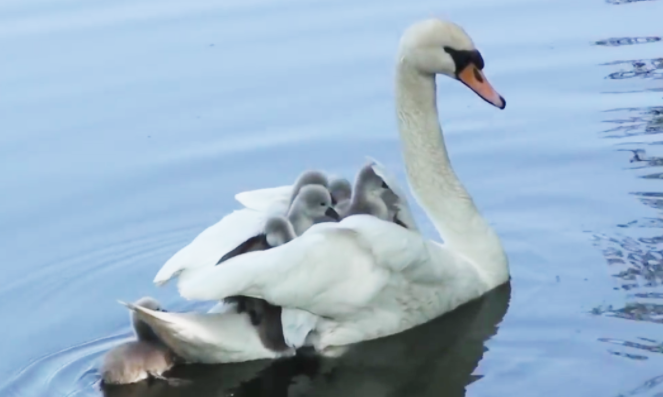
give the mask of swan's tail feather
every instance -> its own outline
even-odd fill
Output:
[[[156,322],[162,322],[171,323],[173,322],[172,315],[173,313],[168,312],[156,311],[131,303],[119,300],[117,302],[126,307],[135,313],[138,317],[138,318],[147,323],[151,326]]]
[[[174,254],[162,267],[157,273],[153,281],[158,286],[162,286],[175,277],[180,277],[184,274],[194,272],[207,267],[212,267],[226,254],[248,239],[263,231],[268,215],[265,213],[248,209],[236,210],[225,216],[218,222],[204,230],[190,243]]]
[[[134,312],[138,319],[148,324],[161,341],[179,357],[188,363],[204,363],[211,364],[229,362],[238,362],[258,359],[275,358],[293,354],[289,351],[283,352],[277,352],[270,350],[263,345],[256,329],[252,324],[245,313],[241,314],[233,312],[219,313],[207,313],[187,312],[183,313],[154,311],[134,304],[119,301],[123,305]]]

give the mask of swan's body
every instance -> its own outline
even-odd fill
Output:
[[[267,250],[285,244],[304,232],[313,224],[330,221],[335,222],[340,220],[339,216],[333,208],[331,193],[325,187],[315,184],[310,184],[295,189],[299,191],[291,204],[287,217],[273,216],[267,220],[263,233],[253,236],[222,257],[217,264],[222,266],[224,262],[236,256],[249,252]],[[283,340],[281,320],[281,308],[270,304],[262,299],[240,296],[233,296],[225,299],[225,303],[236,303],[238,313],[247,312],[253,324],[258,327],[266,346],[276,346],[280,349],[285,345]]]
[[[101,369],[102,380],[107,384],[126,384],[135,383],[151,377],[162,377],[162,374],[173,366],[175,358],[174,354],[163,344],[148,324],[139,319],[132,312],[131,319],[137,340],[125,343],[110,350],[104,357]],[[136,301],[135,306],[157,311],[161,310],[160,305],[154,299],[147,297]]]
[[[492,89],[482,72],[483,61],[468,35],[457,25],[432,19],[417,23],[406,31],[401,41],[397,68],[396,95],[398,122],[407,176],[415,197],[445,241],[444,245],[426,239],[416,232],[368,215],[351,216],[339,222],[314,225],[305,233],[289,243],[266,251],[252,252],[230,259],[221,266],[201,268],[180,279],[178,286],[181,295],[187,299],[218,300],[235,294],[255,297],[283,307],[282,318],[285,339],[295,348],[309,343],[319,352],[333,352],[334,348],[399,332],[425,322],[480,296],[509,280],[507,259],[497,235],[479,213],[470,196],[456,176],[449,161],[437,114],[435,74],[442,74],[460,80],[487,101],[500,108],[505,106],[504,100]],[[250,206],[264,209],[273,207],[287,189],[282,187],[261,191],[259,200],[255,194]]]
[[[250,237],[219,259],[216,266],[231,258],[247,252],[265,250],[287,243],[308,229],[312,224],[328,221],[339,221],[339,216],[333,208],[331,193],[325,188],[317,185],[308,185],[300,188],[289,209],[286,217],[275,215],[266,220],[264,229],[259,233]]]
[[[267,220],[273,215],[286,215],[302,187],[309,185],[319,185],[327,188],[329,184],[327,176],[319,171],[306,171],[301,174],[292,186],[283,186],[275,188],[263,189],[239,193],[235,197],[245,208],[233,212],[223,217],[220,221],[204,230],[189,244],[180,250],[167,261],[158,272],[153,281],[160,286],[172,279],[188,272],[192,272],[201,268],[213,266],[219,262],[222,257],[243,244],[249,239],[263,233]],[[306,225],[297,225],[302,229]],[[265,206],[266,199],[270,202]]]

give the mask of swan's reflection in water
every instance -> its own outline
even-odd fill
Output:
[[[170,375],[184,381],[178,385],[170,385],[160,381],[104,389],[104,395],[108,397],[160,396],[165,397],[192,396],[200,397],[213,396],[254,397],[351,396],[464,396],[466,386],[481,377],[473,373],[487,348],[483,344],[494,335],[508,308],[511,290],[508,283],[492,291],[483,297],[431,322],[393,336],[358,344],[341,358],[331,359],[308,356],[304,354],[289,360],[249,362],[241,364],[206,366],[185,366],[174,370]]]

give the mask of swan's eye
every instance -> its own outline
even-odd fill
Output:
[[[320,202],[320,206],[326,206],[326,203],[322,202],[321,204]]]
[[[387,189],[389,189],[389,187],[386,183],[386,182],[383,181],[381,187]]]

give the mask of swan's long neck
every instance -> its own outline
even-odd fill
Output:
[[[478,211],[471,197],[456,175],[451,165],[446,148],[437,113],[435,76],[423,74],[415,70],[406,63],[400,62],[398,67],[396,100],[399,128],[408,180],[417,201],[423,208],[446,243],[457,252],[465,256],[487,273],[496,278],[507,277],[506,257],[498,237]]]

